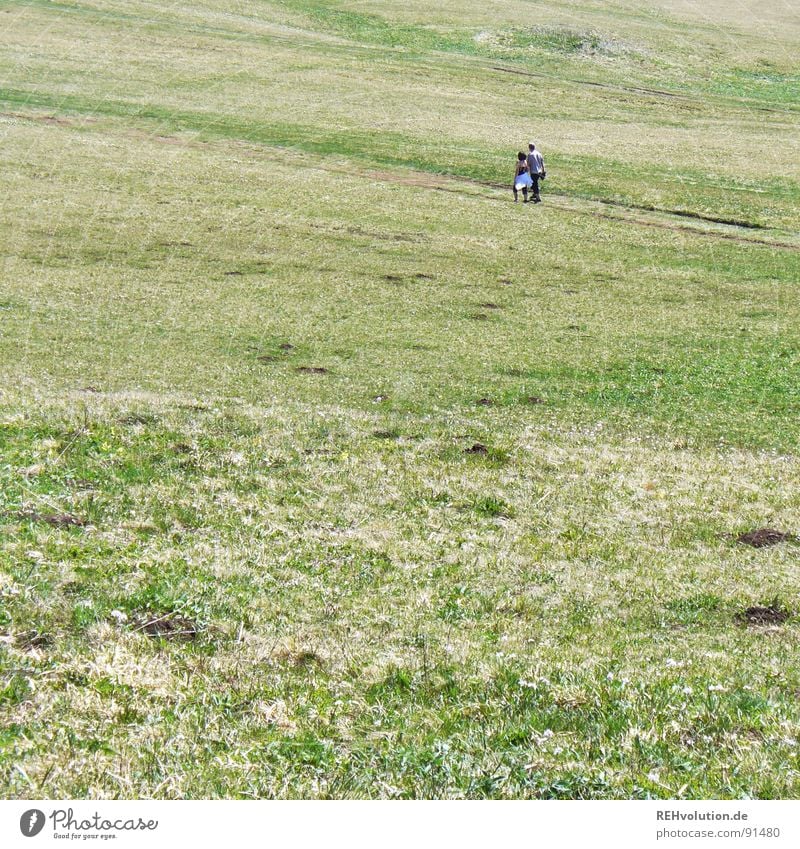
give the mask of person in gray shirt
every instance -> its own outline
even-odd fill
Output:
[[[546,175],[545,167],[543,158],[540,152],[536,148],[534,143],[530,142],[528,146],[529,150],[527,157],[527,161],[532,182],[533,202],[537,204],[541,202],[539,187],[539,181],[545,179]]]

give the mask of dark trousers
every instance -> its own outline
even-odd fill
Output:
[[[535,199],[540,199],[539,187],[539,183],[540,175],[532,173],[531,178],[533,183],[532,188],[532,192]]]

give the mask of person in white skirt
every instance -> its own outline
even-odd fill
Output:
[[[518,192],[521,188],[524,199],[523,203],[528,203],[528,189],[532,187],[533,183],[530,175],[529,168],[525,152],[519,152],[515,172],[513,187],[514,201],[518,203]]]

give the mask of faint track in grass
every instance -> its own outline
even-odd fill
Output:
[[[653,96],[704,106],[710,101],[739,107],[750,110],[785,115],[797,115],[798,109],[790,106],[780,108],[763,105],[750,99],[727,96],[720,94],[709,94],[697,95],[639,86],[627,86],[611,83],[557,76],[557,75],[491,65],[490,70],[514,75],[598,88],[622,94],[631,94]]]

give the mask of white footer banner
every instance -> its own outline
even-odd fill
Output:
[[[399,846],[415,849],[430,847],[530,847],[642,849],[646,847],[773,847],[783,849],[800,847],[800,801],[691,802],[645,801],[79,801],[21,801],[0,801],[0,847],[28,847],[76,844],[151,849],[200,849],[205,846],[244,847],[346,847],[352,849],[375,849]]]

